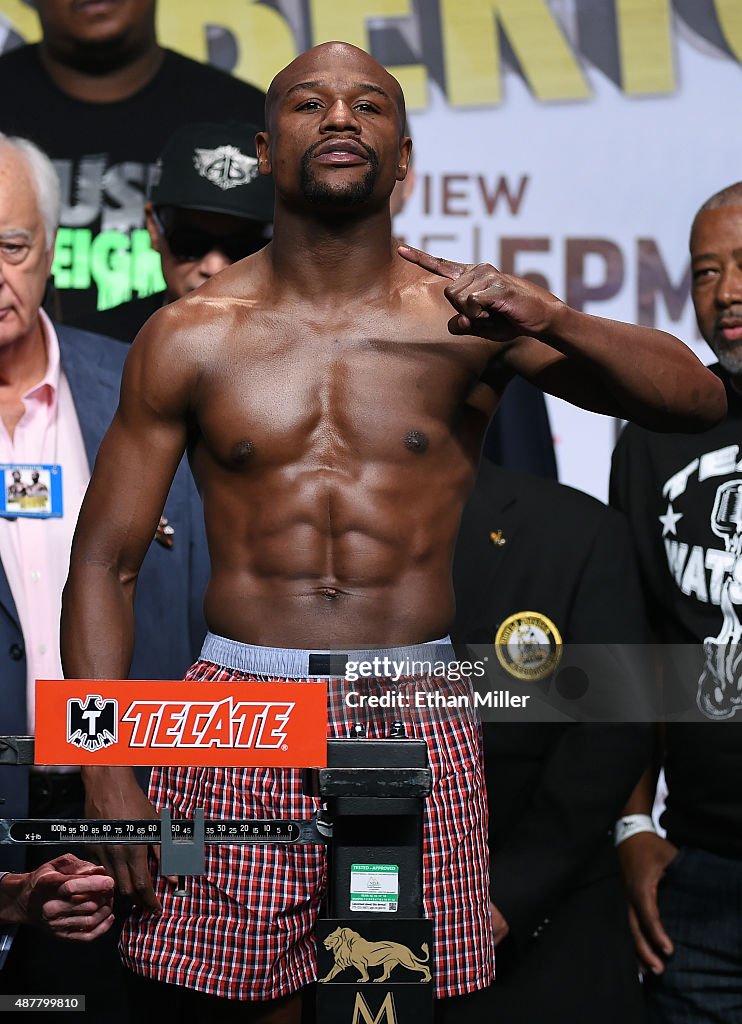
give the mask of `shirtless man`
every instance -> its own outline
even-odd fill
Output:
[[[517,372],[580,405],[665,430],[702,429],[724,416],[725,390],[686,347],[668,334],[577,313],[548,292],[486,266],[465,267],[392,245],[388,195],[407,170],[411,141],[403,135],[404,103],[399,85],[373,58],[346,43],[325,43],[298,57],[272,81],[267,100],[267,130],[257,136],[260,172],[273,175],[276,199],[273,243],[152,317],[135,342],[128,359],[118,412],[101,450],[78,524],[63,612],[63,666],[70,677],[119,678],[127,673],[132,644],[132,599],[139,563],[154,534],[169,482],[186,447],[203,501],[213,569],[204,607],[213,634],[188,678],[246,679],[259,672],[307,678],[308,651],[423,645],[444,635],[454,615],[450,564],[462,506],[474,479],[483,432],[509,377]],[[160,878],[154,895],[142,857],[124,849],[113,866],[121,888],[161,914],[143,913],[123,934],[124,959],[137,973],[232,1000],[256,1001],[249,1020],[297,1022],[297,991],[312,978],[311,926],[317,912],[324,867],[321,850],[213,847],[207,851],[207,873],[180,904]],[[418,726],[428,745],[435,782],[426,817],[424,898],[437,934],[436,995],[442,1000],[488,986],[492,976],[492,947],[487,899],[484,807],[477,727],[463,717]],[[304,817],[313,807],[301,794],[297,772],[173,769],[154,773],[152,801],[183,813],[205,803],[207,816],[249,816],[256,805],[272,816]],[[100,817],[154,814],[124,768],[86,770],[90,813]]]

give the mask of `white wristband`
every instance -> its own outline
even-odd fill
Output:
[[[614,827],[614,844],[616,847],[629,838],[641,832],[647,832],[656,833],[656,829],[650,815],[642,814],[633,814],[622,817],[618,820]]]

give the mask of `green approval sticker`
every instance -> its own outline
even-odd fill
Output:
[[[399,866],[394,864],[371,864],[355,863],[351,865],[350,884],[350,912],[396,913],[398,908],[399,884]]]

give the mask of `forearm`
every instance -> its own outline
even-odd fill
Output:
[[[583,368],[589,379],[575,381],[581,394],[585,385],[592,384],[594,401],[606,412],[655,430],[676,431],[703,430],[719,421],[726,412],[726,398],[723,385],[716,376],[706,369],[688,348],[671,335],[649,328],[591,316],[559,303],[542,338],[549,346],[568,358],[574,371]]]

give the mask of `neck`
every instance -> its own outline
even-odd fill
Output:
[[[40,317],[37,316],[34,325],[28,333],[16,341],[6,346],[0,346],[0,393],[21,395],[43,378],[46,372],[48,360],[43,328]]]
[[[395,261],[391,243],[391,217],[387,206],[370,214],[346,219],[329,219],[326,215],[307,216],[306,211],[299,213],[277,205],[270,251],[275,277],[294,293],[311,298],[315,304],[321,303],[323,294],[331,295],[334,303],[342,295],[368,297],[388,290],[388,277]]]
[[[159,69],[164,58],[164,50],[158,45],[153,31],[137,48],[127,47],[125,43],[102,45],[97,52],[92,49],[82,56],[51,47],[43,39],[40,45],[40,58],[43,66],[56,86],[64,93],[74,99],[94,103],[111,103],[128,99],[149,83]]]

